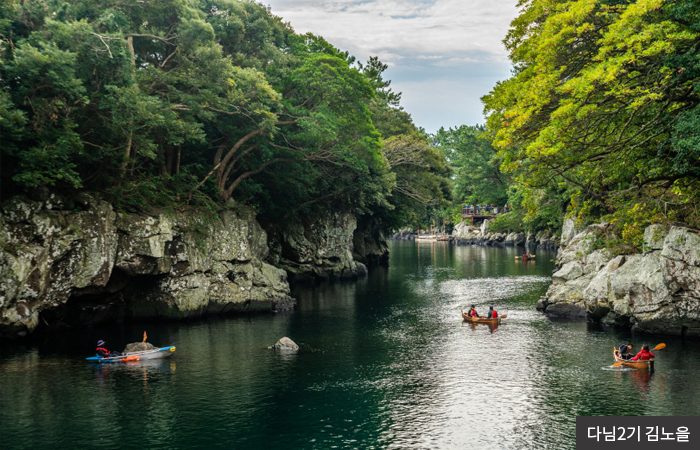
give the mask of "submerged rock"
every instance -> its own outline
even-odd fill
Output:
[[[299,346],[293,341],[287,337],[282,337],[278,342],[273,345],[268,347],[270,349],[282,351],[299,351]]]

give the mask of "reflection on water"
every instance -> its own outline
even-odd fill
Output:
[[[664,338],[669,347],[657,353],[656,373],[613,368],[610,347],[625,342],[657,344],[663,340],[631,336],[624,332],[572,321],[552,320],[535,311],[534,304],[549,284],[554,254],[538,253],[537,263],[514,260],[515,250],[478,247],[455,247],[442,242],[394,242],[389,267],[377,268],[367,280],[293,290],[300,303],[296,312],[147,326],[149,340],[157,345],[175,345],[178,349],[170,359],[106,365],[86,364],[96,339],[106,339],[112,346],[140,340],[144,325],[84,330],[58,336],[32,347],[3,346],[0,350],[0,428],[3,449],[133,448],[350,449],[496,449],[573,448],[576,415],[700,415],[694,395],[700,389],[698,343]],[[508,317],[498,326],[462,322],[460,312],[473,304],[484,313],[491,306]],[[276,353],[265,348],[287,335],[301,346],[299,353]]]

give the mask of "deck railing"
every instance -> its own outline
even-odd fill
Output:
[[[462,217],[473,216],[489,216],[496,215],[504,213],[508,211],[506,207],[500,207],[496,206],[492,207],[482,207],[478,208],[474,207],[473,208],[467,207],[462,207]]]

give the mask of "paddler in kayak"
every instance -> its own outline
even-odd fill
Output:
[[[479,317],[479,316],[475,308],[475,305],[471,305],[471,307],[468,312],[467,315],[467,316],[472,317]]]
[[[634,357],[630,359],[633,361],[639,361],[637,360],[645,361],[650,360],[650,359],[655,357],[655,355],[650,351],[649,346],[646,344],[642,346],[642,350]]]
[[[496,310],[495,311],[493,306],[491,306],[489,307],[489,311],[487,314],[487,318],[491,319],[495,319],[498,318],[498,314]]]
[[[618,350],[618,357],[625,360],[628,360],[632,358],[632,354],[633,344],[629,343],[629,344],[621,344]]]
[[[98,340],[97,345],[96,352],[99,356],[104,358],[116,356],[121,356],[123,355],[119,352],[115,351],[110,351],[105,348],[104,349],[105,341],[101,340]]]

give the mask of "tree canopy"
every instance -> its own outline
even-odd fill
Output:
[[[394,135],[412,135],[413,143],[420,139],[418,131],[399,104],[400,94],[392,92],[381,75],[387,67],[375,57],[363,65],[319,36],[297,33],[266,7],[251,1],[225,0],[102,0],[26,2],[3,0],[0,4],[0,121],[3,195],[45,188],[64,190],[85,189],[98,192],[126,209],[156,203],[187,204],[211,200],[223,204],[232,199],[250,204],[269,220],[325,204],[383,216],[387,223],[399,224],[402,209],[441,201],[446,181],[444,160],[422,139],[420,151],[388,141]],[[405,150],[413,158],[411,166],[394,163]]]
[[[434,217],[450,203],[452,196],[452,171],[444,154],[431,143],[428,135],[414,124],[412,118],[400,105],[401,94],[393,92],[390,86],[391,82],[382,78],[387,66],[373,56],[365,65],[360,64],[360,69],[368,78],[376,93],[369,105],[375,125],[382,136],[383,152],[394,179],[388,206],[378,214],[387,227],[396,229],[402,226],[427,225],[434,221]]]
[[[700,165],[698,115],[700,70],[698,4],[690,0],[522,0],[522,13],[514,21],[505,42],[514,66],[514,76],[496,86],[484,99],[488,130],[503,162],[503,169],[513,174],[526,191],[532,207],[538,207],[536,198],[544,188],[570,192],[566,204],[582,218],[607,218],[621,225],[621,232],[638,240],[641,227],[651,220],[679,220],[698,225],[697,196]]]
[[[482,125],[470,126],[464,125],[459,127],[447,129],[441,128],[432,138],[434,145],[444,153],[454,170],[454,198],[463,204],[489,204],[504,205],[507,201],[507,187],[506,176],[499,170],[501,160],[496,156],[496,151],[487,139],[483,137],[485,129]]]

